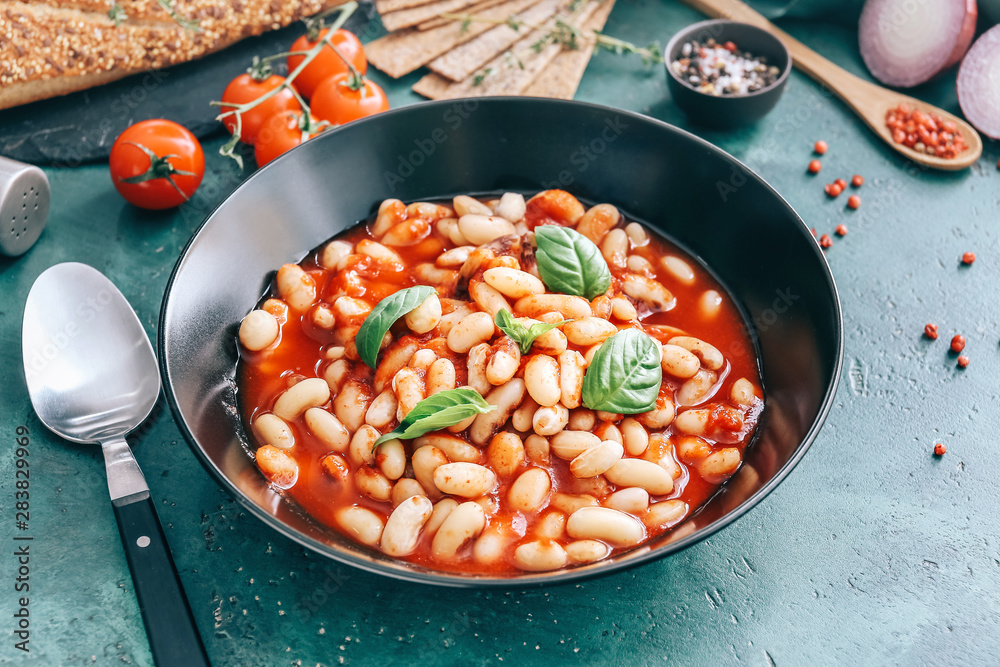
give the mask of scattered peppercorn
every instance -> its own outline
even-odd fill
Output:
[[[934,455],[938,456],[942,456],[947,452],[947,448],[941,443],[937,443],[934,447]]]
[[[827,195],[833,198],[838,197],[842,192],[842,187],[835,183],[831,183],[826,185],[824,189]]]
[[[924,334],[928,339],[932,340],[936,340],[938,337],[938,329],[937,325],[932,323],[927,323],[924,328]]]
[[[817,237],[817,232],[815,228],[810,228],[810,230],[811,232],[814,237]]]
[[[957,365],[961,368],[965,368],[969,365],[970,361],[969,357],[965,356],[966,355],[962,355],[957,358]]]
[[[832,239],[826,233],[820,237],[819,242],[820,246],[825,249],[831,247],[833,244]]]
[[[828,149],[828,143],[822,140],[820,140],[815,143],[814,148],[814,152],[817,154],[822,155],[826,153]]]
[[[859,175],[854,175],[851,182],[852,186],[856,188],[861,187],[864,183],[865,180],[863,176]]]
[[[846,189],[847,185],[847,182],[842,178],[839,178],[835,179],[834,184],[838,185],[841,189],[842,190]]]
[[[846,225],[842,224],[838,224],[835,229],[835,234],[841,237],[845,236],[848,232]]]
[[[808,169],[809,173],[815,174],[820,172],[822,165],[820,161],[816,159],[809,162]]]
[[[684,84],[705,94],[716,96],[731,96],[744,95],[768,88],[776,82],[781,72],[779,68],[768,64],[767,58],[738,50],[737,45],[731,42],[717,43],[714,38],[708,38],[704,43],[692,40],[683,44],[680,51],[680,57],[671,63],[672,70]]]
[[[965,347],[966,341],[963,335],[957,334],[952,338],[950,346],[952,351],[957,353],[962,352]]]
[[[886,113],[886,124],[895,142],[906,146],[918,152],[947,159],[953,158],[968,148],[966,141],[954,122],[945,120],[934,114],[913,110],[908,104],[903,103],[891,109]]]
[[[971,265],[975,261],[976,257],[974,252],[965,252],[962,256],[962,263],[966,265]]]
[[[861,204],[861,198],[857,195],[851,195],[848,199],[847,205],[852,209],[858,209]]]

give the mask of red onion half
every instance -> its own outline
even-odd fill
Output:
[[[887,85],[899,87],[911,87],[927,81],[943,70],[959,61],[969,46],[975,31],[977,12],[976,0],[867,0],[862,11],[859,26],[859,38],[861,54],[872,75]]]
[[[995,139],[1000,139],[1000,24],[980,36],[965,57],[958,74],[957,85],[959,103],[967,120],[984,134]]]

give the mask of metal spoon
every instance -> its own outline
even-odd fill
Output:
[[[77,443],[99,443],[103,449],[111,498],[154,660],[159,665],[182,665],[186,667],[209,664],[172,559],[145,480],[124,436],[144,422],[158,399],[160,383],[155,354],[137,316],[119,290],[99,271],[80,263],[62,263],[48,269],[37,278],[28,295],[23,318],[22,353],[29,396],[41,422],[57,435]]]

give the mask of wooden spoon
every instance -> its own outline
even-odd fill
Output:
[[[683,0],[688,4],[711,17],[728,19],[753,25],[769,32],[781,40],[791,54],[794,66],[828,88],[854,111],[880,137],[893,148],[914,162],[936,169],[955,171],[969,167],[981,156],[983,146],[981,138],[972,126],[954,115],[917,99],[866,81],[846,71],[820,55],[775,26],[764,17],[739,0]],[[901,103],[954,122],[969,147],[953,158],[946,159],[919,152],[894,141],[885,121],[887,112]]]

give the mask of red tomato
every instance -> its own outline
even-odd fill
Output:
[[[247,111],[241,114],[240,141],[253,145],[262,124],[267,118],[283,110],[297,110],[301,108],[292,91],[286,87],[275,95]],[[285,80],[283,76],[271,75],[262,80],[258,80],[246,72],[232,80],[226,88],[222,96],[222,101],[237,104],[248,103],[281,86]],[[236,134],[237,118],[233,115],[224,118],[223,122],[231,134]],[[221,112],[231,111],[233,106],[221,106]]]
[[[306,97],[310,99],[321,82],[336,74],[349,73],[350,69],[333,49],[328,46],[321,50],[313,60],[292,80],[295,87]],[[343,29],[337,29],[331,38],[330,41],[343,57],[348,59],[360,75],[366,73],[368,64],[360,40],[352,33]],[[307,51],[314,47],[322,37],[329,33],[328,28],[313,42],[305,34],[294,42],[290,50],[294,52]],[[306,58],[300,54],[287,57],[288,72],[292,72]]]
[[[258,136],[254,151],[257,165],[262,166],[294,147],[302,143],[304,132],[308,132],[310,137],[326,129],[326,125],[319,126],[319,122],[314,116],[304,120],[302,110],[296,111],[286,110],[276,114],[265,121]]]
[[[354,120],[388,110],[390,107],[384,91],[376,84],[365,78],[361,86],[356,90],[352,89],[352,75],[342,74],[327,79],[317,88],[311,101],[312,114],[335,125],[341,125]]]
[[[113,145],[109,157],[110,172],[114,186],[125,199],[138,207],[156,210],[174,207],[190,199],[202,181],[205,165],[203,150],[197,138],[186,128],[169,120],[151,119],[134,124],[121,133]]]

